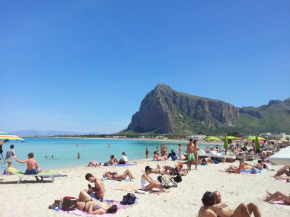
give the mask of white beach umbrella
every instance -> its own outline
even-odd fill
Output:
[[[266,159],[269,160],[272,164],[277,165],[281,165],[290,166],[290,146],[288,146],[288,147],[281,150],[275,154],[271,156],[268,158]]]

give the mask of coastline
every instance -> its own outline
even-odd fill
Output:
[[[290,184],[276,180],[272,176],[276,173],[272,171],[266,171],[259,175],[251,175],[229,174],[219,171],[231,165],[238,165],[238,161],[234,163],[229,163],[211,164],[208,166],[199,166],[197,170],[192,171],[186,176],[182,177],[183,181],[179,183],[177,188],[171,188],[169,193],[142,195],[144,194],[135,194],[139,199],[137,205],[120,211],[115,215],[119,217],[132,216],[141,216],[164,217],[180,215],[187,217],[197,216],[198,210],[202,205],[201,198],[204,192],[217,190],[221,191],[222,199],[231,209],[235,209],[240,203],[245,202],[247,203],[254,202],[259,206],[263,217],[277,216],[282,217],[290,216],[290,209],[277,209],[274,204],[263,202],[261,198],[265,196],[267,190],[273,192],[278,190],[285,193],[290,192]],[[67,177],[63,177],[55,178],[54,184],[49,181],[41,182],[35,182],[33,177],[25,179],[23,183],[16,184],[18,178],[14,176],[2,176],[3,180],[0,183],[2,186],[2,195],[0,199],[2,206],[1,212],[2,216],[7,217],[21,216],[26,217],[40,217],[44,216],[63,217],[76,216],[72,214],[62,213],[48,209],[48,205],[52,204],[54,200],[59,199],[65,196],[71,196],[78,197],[79,192],[87,187],[88,183],[84,177],[86,173],[91,173],[100,178],[105,171],[118,172],[119,175],[128,168],[137,179],[133,182],[104,181],[106,190],[105,199],[111,199],[122,200],[123,195],[127,194],[128,192],[115,189],[126,186],[140,186],[140,178],[143,173],[142,170],[148,165],[155,169],[157,164],[150,159],[142,159],[140,160],[134,160],[138,163],[134,166],[124,167],[111,166],[107,167],[84,167],[86,166],[55,169],[59,173],[67,175]],[[166,162],[157,162],[163,165],[173,165],[177,163],[170,160]],[[157,177],[157,174],[152,174],[153,179]],[[277,169],[282,166],[272,166]],[[17,192],[17,195],[11,194],[11,192]]]

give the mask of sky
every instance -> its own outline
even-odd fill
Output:
[[[284,100],[290,96],[290,1],[248,0],[227,1],[221,0],[186,0],[182,1],[164,0],[155,1],[151,0],[49,0],[35,1],[0,0],[0,95],[1,99],[0,112],[0,131],[9,132],[20,130],[53,130],[82,132],[115,133],[127,127],[133,114],[138,111],[142,100],[158,83],[165,83],[175,90],[193,95],[217,99],[230,103],[237,107],[266,105],[271,99]]]

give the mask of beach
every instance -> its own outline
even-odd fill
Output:
[[[205,191],[210,191],[219,190],[221,193],[222,201],[228,205],[231,209],[235,209],[242,202],[248,203],[253,202],[259,206],[262,216],[267,217],[277,216],[282,217],[286,217],[290,216],[290,209],[284,208],[278,209],[275,204],[267,203],[261,200],[266,194],[266,190],[272,192],[281,191],[287,194],[290,192],[290,184],[285,182],[276,180],[272,177],[275,173],[274,171],[266,171],[258,175],[253,175],[229,174],[222,171],[230,165],[238,165],[237,161],[233,163],[210,164],[209,166],[199,166],[197,170],[190,171],[188,175],[182,177],[183,181],[179,183],[177,188],[171,188],[169,193],[151,194],[147,195],[134,193],[138,198],[138,204],[126,209],[120,211],[115,215],[119,217],[132,216],[147,216],[158,217],[181,216],[188,217],[197,216],[199,208],[203,205],[201,199]],[[68,217],[77,215],[58,212],[47,208],[56,200],[66,196],[72,196],[77,197],[80,191],[87,188],[89,182],[85,180],[86,173],[91,173],[97,177],[101,178],[104,171],[118,172],[119,175],[128,168],[137,179],[132,182],[104,181],[105,187],[105,199],[122,200],[123,196],[129,192],[116,189],[135,186],[140,187],[140,179],[144,169],[148,165],[155,169],[157,163],[151,160],[137,160],[135,166],[121,167],[114,166],[104,167],[87,167],[85,166],[59,169],[55,169],[58,173],[68,175],[64,177],[55,178],[54,182],[45,179],[45,182],[35,182],[34,178],[26,178],[23,183],[17,184],[18,178],[15,176],[1,176],[0,186],[1,190],[0,205],[1,203],[1,216],[6,217],[13,217],[17,216],[26,217],[39,217],[43,216],[60,217]],[[170,160],[165,162],[158,162],[164,165],[173,165],[177,163]],[[275,170],[282,166],[273,166]],[[157,178],[156,173],[151,176]]]

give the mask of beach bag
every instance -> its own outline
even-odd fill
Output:
[[[182,182],[182,178],[179,172],[177,172],[177,176],[173,178],[176,183]]]
[[[123,196],[123,199],[120,203],[123,205],[130,205],[134,204],[137,198],[133,193],[128,193],[128,194]]]
[[[161,184],[163,180],[162,181],[162,176],[160,174],[157,178],[157,179]]]
[[[126,164],[126,162],[122,159],[120,159],[118,163],[121,164]]]
[[[257,167],[252,167],[252,171],[251,174],[255,174],[259,173],[259,169],[255,168]]]
[[[63,199],[62,206],[62,210],[69,211],[74,210],[76,206],[77,202],[77,198],[71,197],[64,197]]]

